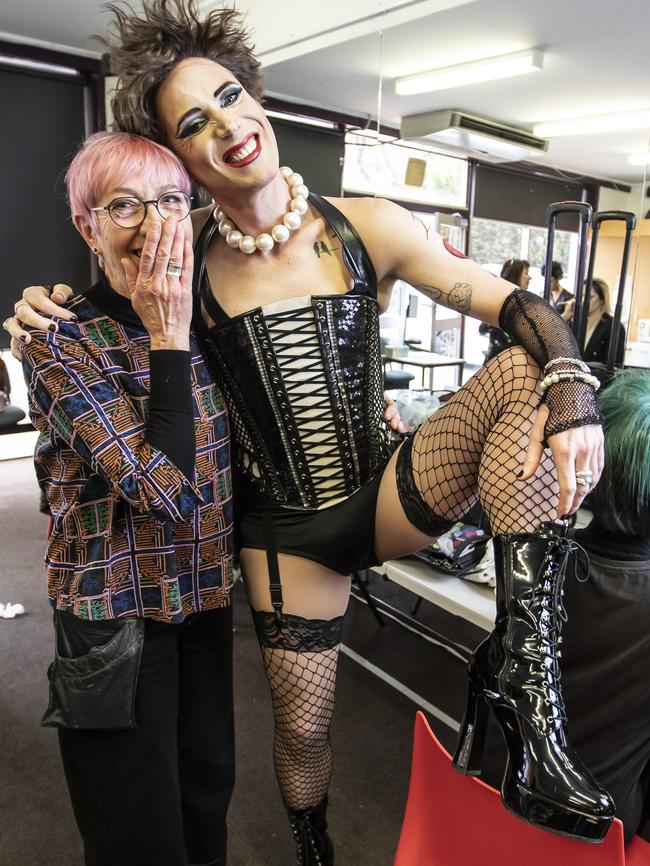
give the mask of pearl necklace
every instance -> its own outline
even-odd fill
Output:
[[[288,240],[292,231],[296,231],[300,226],[304,215],[308,209],[307,199],[309,194],[308,188],[304,185],[302,176],[287,166],[282,166],[279,171],[285,179],[290,189],[291,197],[290,209],[283,217],[282,222],[273,226],[270,231],[261,233],[255,237],[251,235],[244,235],[217,204],[213,213],[213,217],[218,224],[218,230],[231,248],[237,248],[248,256],[258,250],[265,252],[270,251],[276,243],[283,243]]]

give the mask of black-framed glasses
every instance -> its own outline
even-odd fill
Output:
[[[164,193],[155,200],[142,200],[134,196],[121,196],[114,199],[105,206],[91,208],[92,211],[106,211],[114,222],[119,226],[127,228],[135,228],[141,225],[146,216],[147,207],[153,204],[163,220],[172,217],[178,221],[185,219],[190,213],[192,198],[184,192],[177,190],[173,190]]]

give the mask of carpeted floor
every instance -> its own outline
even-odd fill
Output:
[[[47,604],[41,566],[47,519],[38,513],[38,493],[30,460],[0,461],[0,602],[23,602],[27,613],[12,620],[0,619],[0,862],[5,866],[81,866],[83,858],[62,775],[54,731],[38,727],[46,701],[46,670],[52,653],[51,614]],[[341,658],[333,736],[336,763],[331,793],[331,827],[337,846],[337,866],[390,866],[398,838],[408,781],[412,730],[416,703],[367,668],[374,665],[457,721],[463,713],[464,663],[444,648],[420,638],[388,619],[385,628],[379,628],[366,605],[353,597],[346,619],[344,642],[349,652]],[[231,810],[229,866],[288,866],[296,861],[271,766],[272,727],[268,692],[241,585],[234,590],[235,618],[235,667],[237,722],[237,783]],[[475,645],[482,632],[424,603],[418,618],[467,647]],[[370,590],[397,608],[408,610],[415,600],[409,593],[376,577],[371,580]],[[449,749],[456,736],[451,728],[431,717],[433,727]]]

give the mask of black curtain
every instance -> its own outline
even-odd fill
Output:
[[[551,203],[568,200],[579,201],[583,200],[584,186],[576,182],[537,177],[532,174],[521,174],[502,168],[479,163],[476,170],[476,186],[474,212],[472,216],[527,225],[546,227],[546,208]],[[558,220],[558,228],[566,230],[576,231],[578,226],[577,216],[563,215]]]
[[[281,165],[288,165],[303,176],[305,182],[311,191],[327,196],[341,196],[342,159],[344,154],[344,134],[337,130],[329,130],[270,119],[278,142]]]
[[[2,106],[4,133],[0,142],[2,206],[0,221],[0,257],[3,273],[0,282],[0,322],[13,312],[13,305],[26,285],[47,282],[66,282],[74,288],[85,288],[90,282],[90,259],[87,248],[70,221],[63,180],[66,168],[84,137],[84,87],[82,83],[0,69],[0,102]],[[9,345],[8,334],[0,329],[0,347]]]

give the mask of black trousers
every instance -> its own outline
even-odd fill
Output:
[[[129,730],[58,730],[65,774],[76,819],[85,845],[85,866],[209,866],[226,863],[226,816],[234,782],[234,742],[232,676],[232,608],[225,608],[193,615],[179,626],[147,620],[135,702],[136,728]],[[92,623],[80,622],[76,652],[88,651],[93,642]],[[97,645],[106,641],[106,630],[97,622]]]

